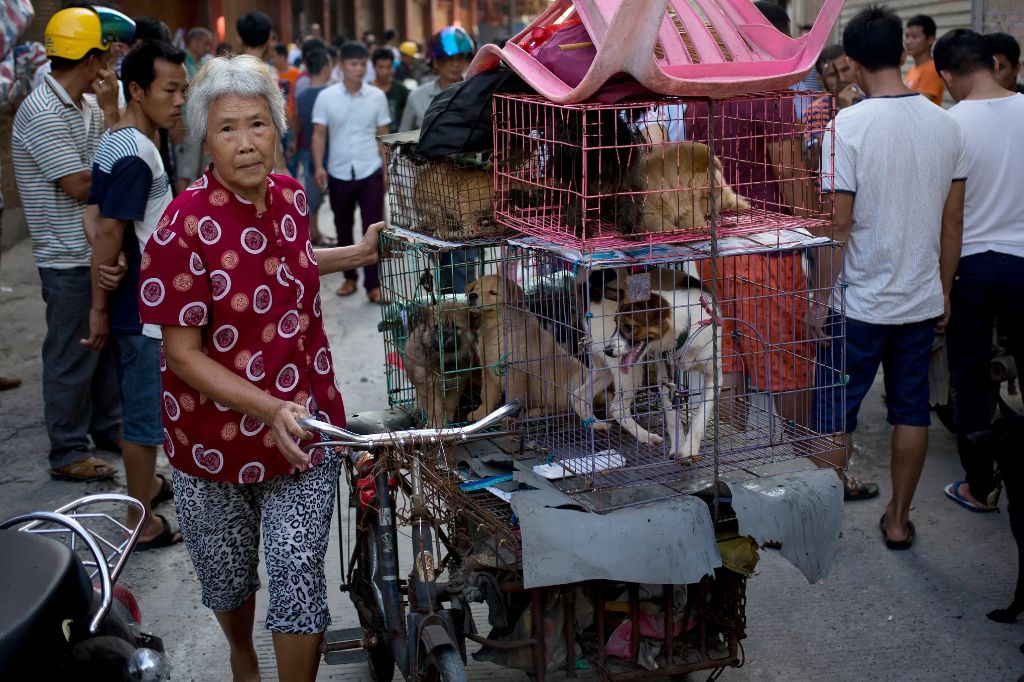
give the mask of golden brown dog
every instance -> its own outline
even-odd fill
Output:
[[[480,365],[476,353],[480,317],[477,310],[467,306],[465,302],[453,299],[443,299],[427,309],[423,321],[411,330],[406,341],[403,360],[403,366],[416,391],[417,406],[425,413],[427,428],[441,428],[450,424],[454,418],[461,397],[472,377],[472,370]]]
[[[662,232],[691,229],[705,225],[711,212],[710,169],[712,165],[711,151],[707,145],[691,142],[655,144],[639,163],[639,172],[649,194],[645,194],[640,232]],[[713,162],[716,212],[732,210],[741,211],[750,208],[750,204],[726,184],[720,160],[716,156]]]
[[[592,417],[592,410],[575,395],[578,388],[585,384],[589,370],[545,329],[536,317],[523,309],[525,296],[518,284],[497,275],[485,275],[469,285],[466,291],[471,304],[479,306],[481,317],[478,354],[484,367],[480,407],[467,418],[475,421],[499,406],[502,390],[498,372],[500,362],[506,362],[510,365],[507,381],[506,400],[520,400],[530,416],[565,413],[571,407],[583,420]]]
[[[421,170],[414,187],[412,202],[419,214],[419,229],[433,231],[439,226],[444,226],[446,232],[466,232],[472,236],[493,225],[494,202],[493,197],[493,173],[473,167],[460,167],[446,163],[429,163]]]

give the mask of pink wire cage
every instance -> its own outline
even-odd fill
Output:
[[[627,73],[648,90],[664,95],[723,98],[750,92],[780,89],[796,84],[812,68],[841,11],[844,0],[826,0],[810,32],[795,39],[775,29],[749,0],[558,0],[502,48],[492,44],[481,47],[470,68],[470,75],[496,68],[503,61],[540,94],[551,101],[564,104],[582,102],[594,97],[609,81]],[[579,82],[568,82],[536,59],[536,43],[560,25],[580,20],[592,42],[595,56]]]
[[[513,231],[584,251],[645,248],[706,240],[713,232],[720,238],[762,236],[799,228],[823,235],[831,226],[832,197],[820,192],[822,176],[817,164],[822,140],[833,135],[826,123],[835,113],[831,95],[784,91],[738,96],[724,100],[659,98],[611,104],[556,104],[534,95],[496,95],[494,99],[494,216],[497,223]],[[806,125],[796,119],[795,108],[800,100],[825,111],[818,122]]]

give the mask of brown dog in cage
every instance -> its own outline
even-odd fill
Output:
[[[474,166],[459,166],[453,163],[434,162],[426,164],[419,172],[413,189],[412,206],[417,216],[419,229],[431,232],[441,232],[441,236],[445,238],[456,235],[472,238],[494,230],[493,173]]]
[[[471,304],[480,306],[481,320],[478,354],[484,367],[480,407],[467,418],[474,422],[500,405],[502,391],[498,365],[505,360],[514,367],[507,380],[506,400],[518,400],[527,408],[529,417],[565,413],[571,407],[581,419],[592,419],[593,415],[586,403],[577,397],[578,389],[586,383],[589,369],[561,344],[550,331],[544,328],[537,317],[523,309],[525,294],[517,283],[497,275],[485,275],[469,285],[466,292]],[[510,332],[503,338],[504,331]]]
[[[425,414],[425,425],[429,428],[443,428],[453,421],[462,395],[469,385],[473,369],[479,366],[476,350],[481,319],[478,311],[467,306],[465,302],[452,299],[443,299],[426,309],[424,319],[410,331],[406,340],[403,358],[404,369],[415,389],[417,405]]]
[[[611,413],[618,423],[641,442],[656,445],[663,443],[663,438],[643,428],[633,417],[633,403],[638,389],[642,388],[646,365],[653,365],[670,438],[670,455],[683,464],[691,464],[701,460],[699,453],[709,420],[713,417],[713,404],[715,372],[722,383],[721,371],[713,361],[714,345],[720,342],[712,331],[710,298],[699,287],[652,292],[645,301],[619,303],[615,318],[616,330],[603,351],[609,362],[614,391]],[[689,429],[684,433],[675,394],[681,375],[693,371],[699,372],[702,380],[702,390],[688,425]]]
[[[710,168],[714,166],[715,212],[748,210],[751,205],[725,182],[720,158],[713,158],[709,147],[705,144],[690,142],[656,144],[641,157],[638,170],[646,190],[639,232],[651,233],[693,229],[705,225],[711,213],[711,179]]]

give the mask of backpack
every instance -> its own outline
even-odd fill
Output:
[[[492,71],[481,73],[447,88],[435,97],[425,113],[416,150],[417,156],[430,160],[437,160],[453,154],[472,154],[491,151],[493,143],[492,130],[492,94],[509,92],[526,93],[531,91],[517,74],[504,66]]]

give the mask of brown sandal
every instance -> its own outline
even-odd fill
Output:
[[[336,295],[344,297],[350,296],[356,292],[358,287],[355,280],[346,279],[340,287],[336,291]]]
[[[379,287],[371,290],[367,292],[368,300],[372,303],[380,305],[384,303],[383,297]]]
[[[52,479],[78,482],[92,482],[113,479],[116,473],[115,469],[101,459],[94,457],[87,458],[57,469],[51,469],[49,473]]]

